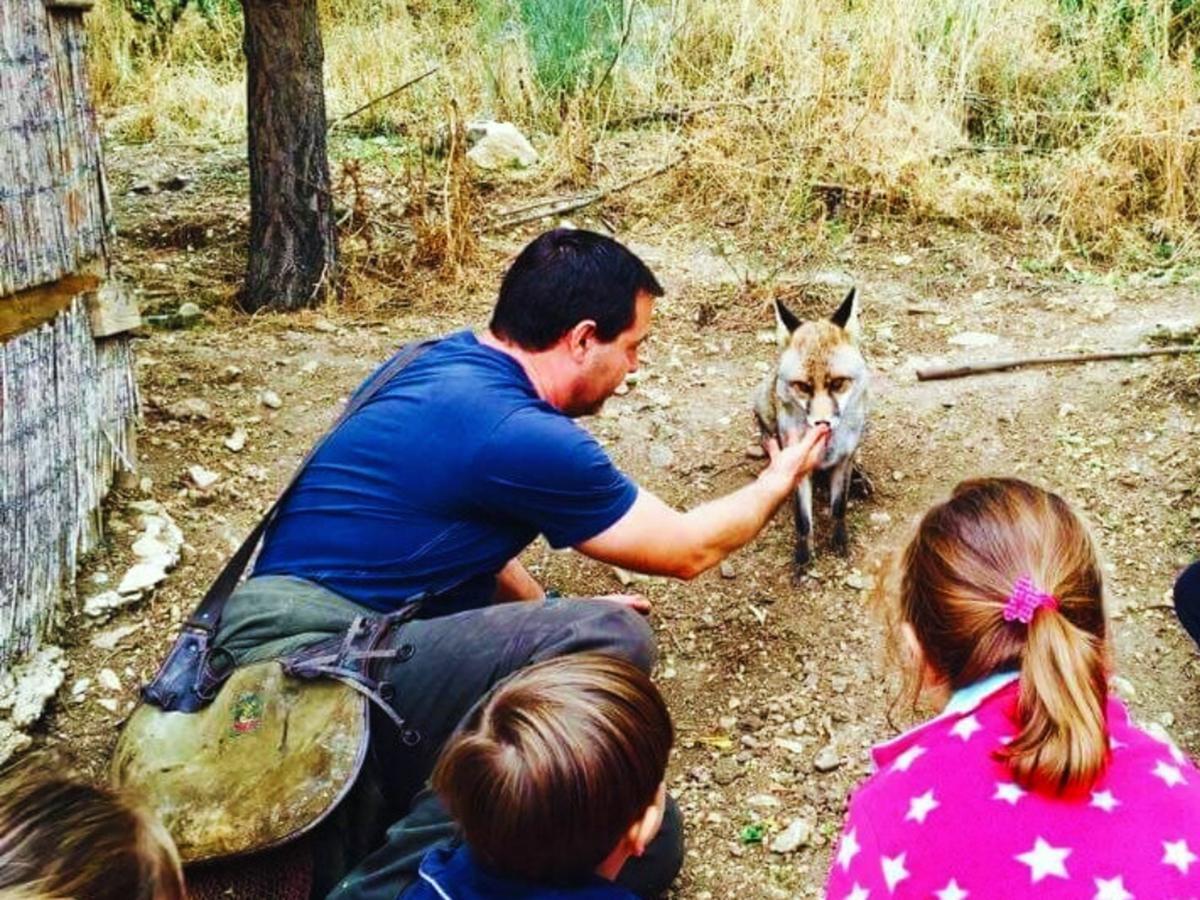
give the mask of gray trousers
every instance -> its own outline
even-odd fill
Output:
[[[373,710],[371,751],[355,789],[318,831],[315,842],[317,884],[314,895],[328,890],[330,900],[394,900],[415,878],[420,858],[435,845],[455,838],[454,825],[426,785],[442,747],[465,716],[499,681],[528,664],[577,652],[598,652],[623,657],[649,673],[656,657],[652,632],[643,617],[615,603],[603,600],[554,599],[501,604],[440,617],[417,618],[400,625],[388,642],[398,653],[372,673],[377,680],[389,683],[390,704],[405,722],[402,734],[387,716]],[[249,580],[236,591],[226,606],[216,643],[241,664],[275,657],[345,630],[355,616],[375,614],[312,583],[295,578],[270,576]],[[682,865],[682,830],[677,808],[670,802],[662,831],[643,857],[629,862],[617,880],[635,894],[649,898],[664,893]],[[436,613],[436,600],[423,614]]]

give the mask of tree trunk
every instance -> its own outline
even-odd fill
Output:
[[[326,127],[323,81],[323,54],[316,0],[243,0],[248,97],[247,111],[251,213],[248,269],[241,304],[251,311],[266,307],[289,311],[314,305],[335,283],[337,252],[325,135]]]

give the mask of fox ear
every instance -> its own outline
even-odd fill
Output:
[[[791,334],[802,324],[802,320],[798,317],[780,300],[776,299],[774,303],[777,325],[777,335],[781,346],[786,345]]]
[[[852,340],[857,340],[860,330],[859,326],[857,289],[852,287],[831,319],[832,322],[844,330]]]

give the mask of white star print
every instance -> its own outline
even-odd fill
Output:
[[[1110,736],[1109,741],[1110,749],[1114,751],[1118,749],[1123,748],[1128,745],[1114,737]]]
[[[991,799],[1001,800],[1007,802],[1011,805],[1015,806],[1020,799],[1024,796],[1026,792],[1013,783],[996,783],[996,791]]]
[[[1047,876],[1051,875],[1065,879],[1069,877],[1063,860],[1073,852],[1068,848],[1055,848],[1039,836],[1036,840],[1033,849],[1025,853],[1015,856],[1017,860],[1030,867],[1031,873],[1031,882],[1035,884]]]
[[[853,859],[860,852],[860,845],[857,840],[856,833],[857,829],[855,828],[846,833],[842,838],[839,847],[837,857],[837,861],[842,867],[844,872],[848,872],[850,866]]]
[[[1108,813],[1121,804],[1108,789],[1104,791],[1091,791],[1091,801],[1089,805],[1100,809]]]
[[[892,771],[907,771],[915,760],[926,752],[924,748],[919,745],[915,745],[897,757],[892,767]]]
[[[892,858],[881,856],[881,866],[883,874],[889,893],[893,893],[897,884],[909,877],[910,874],[905,867],[906,853],[902,853],[896,857]]]
[[[934,793],[931,789],[921,795],[911,798],[908,811],[905,817],[906,820],[914,820],[920,824],[923,824],[928,813],[941,805],[934,797]]]
[[[951,730],[951,733],[959,737],[965,742],[969,741],[972,735],[983,728],[974,714],[963,718],[956,723]]]
[[[1187,784],[1178,768],[1159,760],[1152,774],[1159,778],[1169,787],[1173,787],[1180,784]]]
[[[968,896],[969,892],[961,888],[955,879],[951,879],[951,881],[943,888],[935,893],[938,900],[964,900]]]
[[[1161,862],[1166,865],[1176,866],[1182,875],[1187,875],[1191,864],[1199,858],[1189,849],[1185,838],[1175,842],[1163,842],[1164,856]]]
[[[1117,876],[1111,879],[1094,878],[1097,891],[1093,900],[1134,900],[1134,896],[1126,890],[1123,884],[1123,876]]]
[[[853,887],[850,893],[846,895],[845,900],[868,900],[870,892],[862,887],[856,882]]]

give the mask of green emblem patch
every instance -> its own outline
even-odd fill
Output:
[[[232,707],[232,732],[237,735],[255,731],[261,726],[263,714],[263,701],[258,693],[248,692],[240,695]]]

